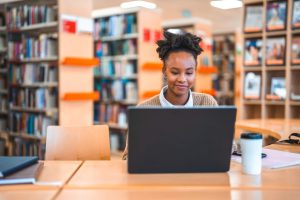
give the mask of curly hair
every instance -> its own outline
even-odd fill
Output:
[[[192,54],[195,59],[195,60],[197,64],[197,56],[200,55],[203,50],[199,45],[199,43],[203,40],[195,35],[194,35],[190,33],[178,34],[174,34],[170,32],[166,31],[165,30],[163,34],[165,39],[157,41],[158,49],[157,47],[156,51],[159,55],[159,57],[164,63],[165,65],[165,62],[168,58],[169,54],[173,52],[184,51]]]

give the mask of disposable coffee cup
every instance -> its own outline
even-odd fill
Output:
[[[240,141],[242,156],[242,165],[243,173],[248,174],[257,175],[261,173],[261,165],[262,159],[261,155],[262,151],[262,135],[258,133],[242,133],[241,136]]]

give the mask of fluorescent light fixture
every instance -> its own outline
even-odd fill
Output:
[[[238,0],[214,0],[210,2],[211,6],[221,9],[230,9],[242,7],[243,5],[242,1]]]
[[[153,3],[141,0],[137,0],[135,1],[124,2],[120,4],[121,8],[126,8],[124,9],[138,7],[142,7],[150,9],[154,9],[158,6],[154,3]]]
[[[174,34],[178,34],[182,33],[182,30],[180,29],[169,28],[171,29],[167,29],[167,31]]]

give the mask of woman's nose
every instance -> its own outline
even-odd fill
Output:
[[[179,78],[178,76],[178,81],[181,82],[185,82],[186,81],[186,77],[185,74],[180,74]]]

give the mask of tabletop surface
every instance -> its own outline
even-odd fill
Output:
[[[197,173],[153,174],[127,174],[127,161],[85,161],[81,167],[68,183],[66,184],[65,188],[79,188],[83,189],[102,188],[132,188],[151,187],[155,188],[178,187],[207,188],[213,187],[223,189],[256,189],[260,188],[267,189],[280,189],[284,188],[289,189],[300,189],[300,165],[278,169],[263,169],[261,176],[246,175],[242,173],[241,165],[234,162],[231,163],[230,171],[225,173]]]
[[[280,140],[283,139],[287,139],[290,134],[294,132],[300,133],[300,120],[296,119],[249,119],[245,120],[238,120],[236,123],[236,127],[237,129],[241,129],[249,131],[258,132],[263,134],[270,135]]]
[[[238,190],[216,189],[213,188],[209,189],[192,189],[188,188],[180,189],[169,188],[161,189],[145,188],[143,189],[117,189],[119,190],[111,189],[65,189],[58,195],[57,199],[60,200],[70,200],[68,199],[77,200],[85,199],[92,200],[104,199],[107,200],[141,200],[139,199],[148,200],[157,200],[161,199],[176,200],[200,200],[216,199],[223,200],[247,200],[247,199],[251,200],[255,199],[256,200],[268,199],[275,200],[280,200],[288,198],[290,200],[299,200],[300,190]]]
[[[57,189],[63,186],[71,178],[82,163],[82,161],[41,161],[39,162],[43,162],[43,167],[41,171],[35,184],[8,185],[2,186],[0,188],[0,192],[8,190],[31,189]]]

